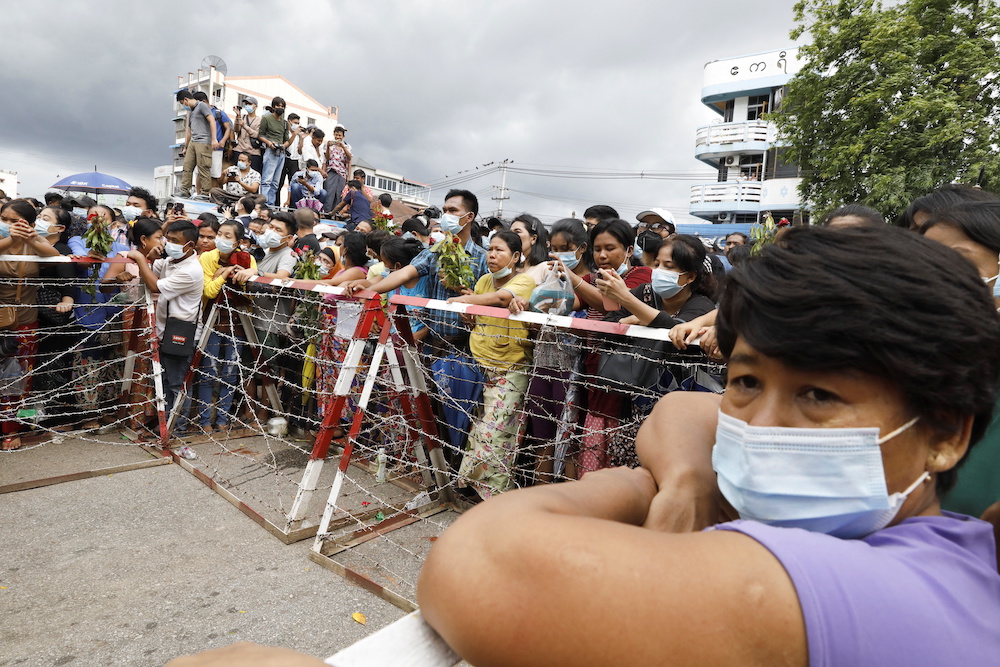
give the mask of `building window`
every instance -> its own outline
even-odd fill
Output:
[[[787,160],[788,148],[772,148],[767,151],[767,154],[765,179],[788,178],[795,178],[800,176],[798,165],[794,162]]]
[[[393,192],[397,192],[398,183],[395,181],[381,177],[378,177],[378,188],[386,191]]]
[[[307,123],[306,121],[307,126],[314,126],[316,123],[316,119],[311,117],[307,117]]]
[[[366,185],[370,187],[375,187],[376,183],[376,178],[372,175],[366,175],[365,180]]]
[[[737,180],[752,181],[757,181],[762,180],[764,155],[762,154],[753,154],[751,155],[745,155],[741,156],[739,161],[740,169]]]
[[[734,117],[735,100],[731,99],[726,101],[724,109],[723,120],[725,122],[732,122]]]
[[[749,121],[761,120],[764,114],[768,112],[769,98],[768,94],[761,96],[752,96],[748,98],[747,119]]]

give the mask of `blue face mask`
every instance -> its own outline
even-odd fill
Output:
[[[895,518],[909,494],[930,475],[926,471],[909,487],[901,493],[888,494],[880,445],[908,429],[917,422],[917,417],[880,439],[878,428],[809,428],[752,426],[720,411],[712,460],[720,491],[742,518],[780,527],[800,528],[845,539],[861,538],[885,527]]]
[[[10,228],[8,224],[4,222],[0,222],[0,238],[9,238],[10,234]]]
[[[652,270],[651,286],[654,292],[661,298],[669,298],[674,296],[684,288],[678,284],[680,273],[666,269],[657,268]]]
[[[408,232],[404,232],[401,236],[402,239],[409,239],[414,238],[413,234],[411,232],[407,231]]]
[[[643,252],[641,248],[637,245],[634,245],[632,253],[633,257],[638,261],[641,261]]]
[[[557,259],[563,263],[568,270],[574,270],[580,261],[575,251],[567,251],[569,252],[556,253],[552,253]]]
[[[629,271],[630,267],[628,260],[626,260],[618,267],[617,272],[620,276],[623,276]]]
[[[244,109],[246,113],[251,114],[255,111],[256,107],[255,105],[246,105],[245,104]]]
[[[440,218],[439,222],[444,232],[449,232],[455,235],[459,234],[463,228],[461,224],[461,218],[452,214],[445,214]]]

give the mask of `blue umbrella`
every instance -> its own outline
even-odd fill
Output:
[[[93,171],[67,176],[51,186],[51,188],[67,191],[83,192],[98,195],[102,194],[111,195],[127,194],[132,186],[119,178],[99,172]]]

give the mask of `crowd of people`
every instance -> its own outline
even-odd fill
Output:
[[[610,467],[622,453],[605,436],[637,409],[635,398],[592,381],[580,398],[583,441],[571,457],[580,481],[518,489],[511,463],[534,437],[538,454],[559,444],[552,428],[578,378],[601,371],[590,356],[614,342],[487,315],[419,314],[423,343],[436,351],[442,397],[458,397],[456,366],[474,366],[485,389],[458,466],[471,494],[489,499],[464,514],[436,541],[422,571],[417,593],[423,616],[459,654],[474,664],[660,664],[890,665],[991,664],[1000,651],[997,539],[1000,527],[1000,421],[995,418],[1000,361],[1000,198],[973,187],[946,186],[915,200],[894,226],[867,207],[849,203],[813,225],[785,228],[750,251],[746,236],[730,235],[720,253],[677,231],[662,211],[644,211],[632,226],[604,207],[589,208],[586,220],[563,219],[547,229],[530,216],[478,225],[476,199],[464,191],[448,192],[438,224],[464,247],[473,267],[473,286],[442,284],[441,255],[414,238],[384,241],[382,270],[340,282],[347,291],[409,289],[454,303],[507,308],[514,313],[537,306],[539,288],[556,275],[572,289],[569,311],[588,318],[667,328],[678,353],[694,343],[726,362],[726,393],[671,391],[660,397],[633,437],[632,465]],[[539,455],[534,482],[548,481]]]
[[[49,192],[44,203],[24,198],[3,203],[0,252],[38,256],[127,257],[130,263],[63,264],[0,261],[0,299],[13,319],[3,328],[6,358],[17,360],[24,377],[22,394],[4,397],[3,449],[17,449],[24,423],[15,416],[33,392],[53,390],[47,412],[59,415],[59,426],[95,428],[123,419],[118,392],[128,332],[143,325],[134,307],[146,289],[156,300],[156,323],[168,410],[172,406],[190,368],[194,346],[214,304],[218,305],[194,381],[176,415],[171,434],[181,442],[191,433],[223,433],[264,406],[259,371],[278,381],[283,412],[296,432],[315,431],[335,382],[362,309],[358,300],[326,299],[308,333],[302,298],[255,283],[254,278],[309,278],[316,283],[342,287],[348,297],[365,290],[522,311],[549,310],[541,296],[560,295],[558,314],[670,330],[672,352],[642,339],[533,326],[515,319],[413,307],[408,318],[434,385],[440,433],[463,494],[476,501],[516,487],[571,477],[617,465],[638,465],[634,438],[659,395],[690,386],[692,378],[664,363],[666,355],[692,367],[724,359],[715,332],[716,307],[731,270],[751,257],[749,237],[736,231],[717,244],[678,232],[669,211],[644,210],[629,224],[611,206],[592,205],[580,219],[565,218],[547,228],[529,213],[511,219],[480,218],[477,197],[465,190],[448,191],[441,209],[428,208],[392,229],[374,229],[371,218],[337,226],[310,207],[278,211],[248,196],[191,220],[176,202],[161,209],[150,192],[134,187],[121,209]],[[996,282],[1000,235],[993,227],[997,198],[978,189],[950,185],[913,202],[900,224],[953,248],[975,262],[985,280]],[[879,213],[853,203],[831,213],[821,224],[832,228],[885,225]],[[462,246],[467,272],[463,282],[448,279],[442,267],[446,237]],[[131,388],[143,421],[152,424],[156,417],[148,382]],[[88,229],[105,228],[112,242],[98,253]],[[392,445],[391,456],[406,458],[404,442]],[[996,488],[983,472],[975,487]]]

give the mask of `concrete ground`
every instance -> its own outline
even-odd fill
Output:
[[[404,612],[307,559],[312,539],[286,546],[178,466],[171,464],[91,478],[0,495],[0,665],[162,665],[171,658],[243,640],[288,647],[323,658],[402,616]],[[359,625],[350,616],[356,611],[365,614],[368,625]],[[14,461],[0,455],[0,472]]]

